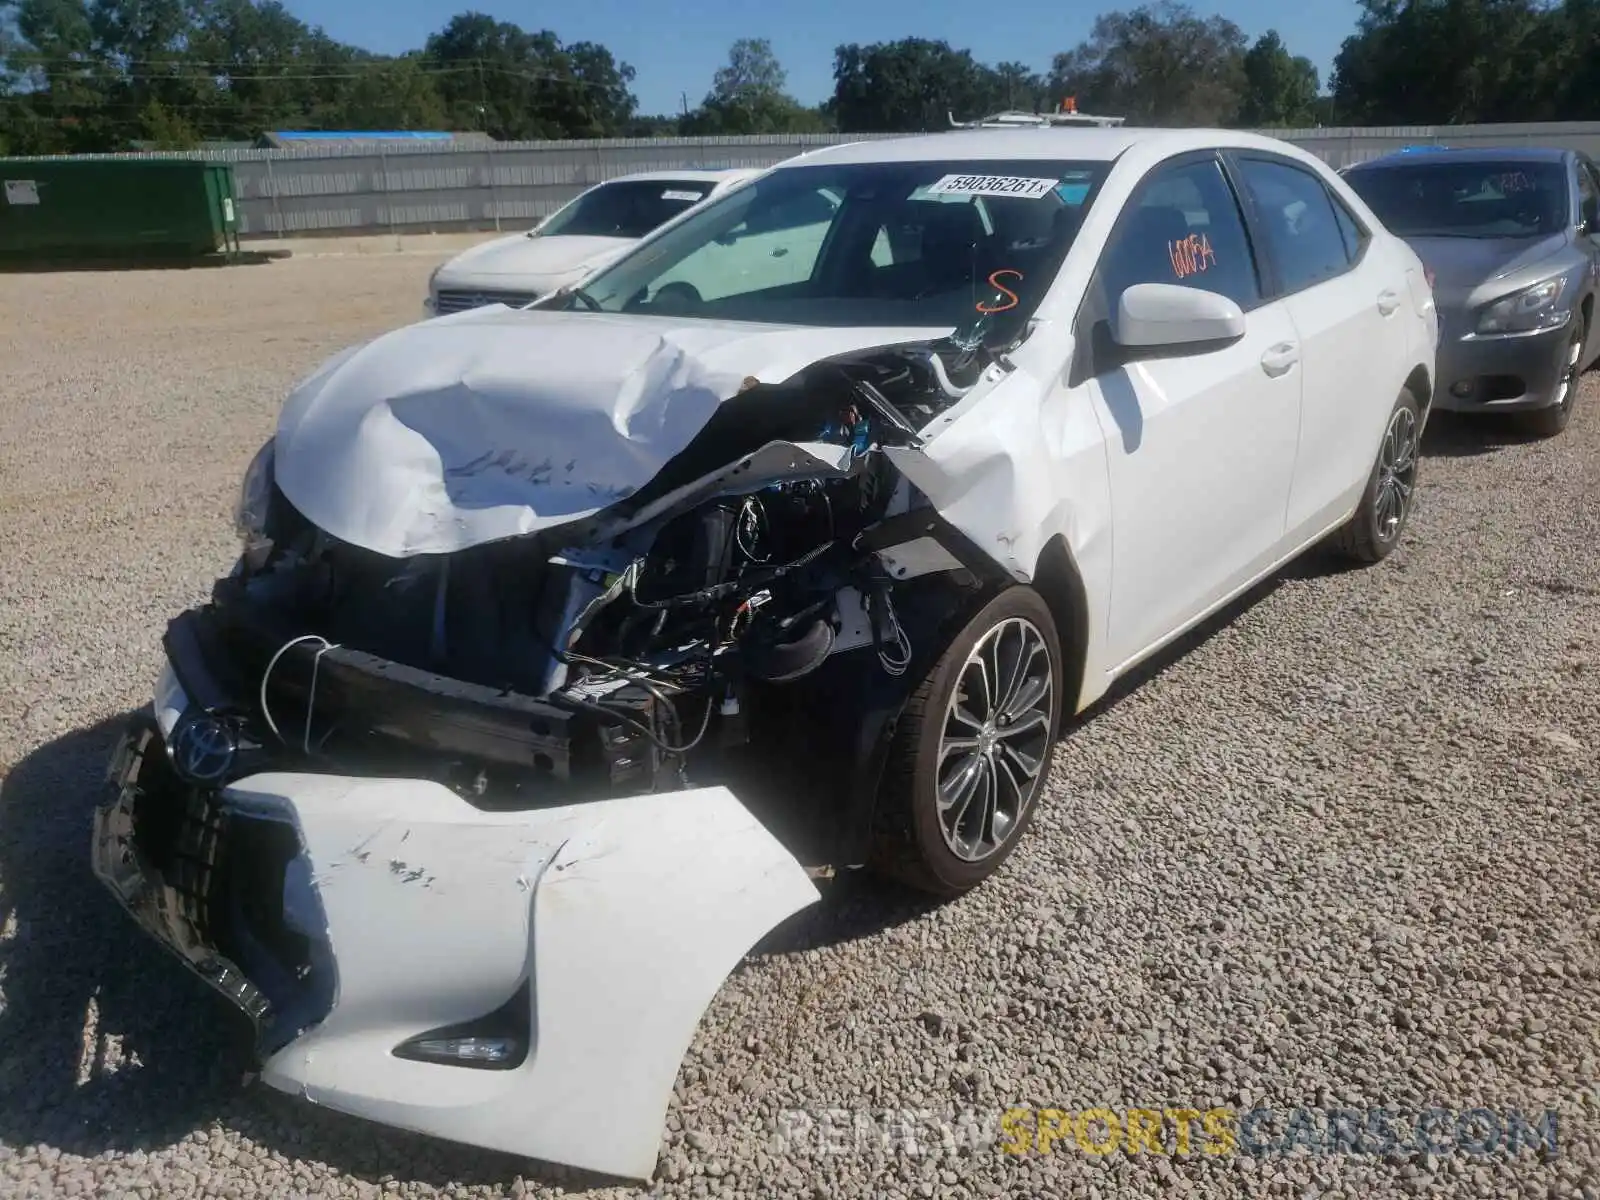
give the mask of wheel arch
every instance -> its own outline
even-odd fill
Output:
[[[1425,414],[1431,404],[1433,387],[1431,376],[1427,366],[1418,363],[1405,380],[1405,387],[1416,396]]]
[[[1064,536],[1058,532],[1044,545],[1030,581],[1049,609],[1056,627],[1062,657],[1064,700],[1061,710],[1061,728],[1065,728],[1079,710],[1087,659],[1089,632],[1089,612],[1085,585]]]
[[[1594,321],[1595,297],[1595,292],[1591,290],[1583,299],[1580,306],[1580,311],[1583,317],[1587,334],[1587,340],[1591,345],[1586,351],[1591,348],[1600,353],[1600,339],[1597,339]]]
[[[929,620],[925,630],[912,638],[924,666],[937,659],[958,631],[987,603],[1007,588],[1026,587],[1037,593],[1047,607],[1057,631],[1063,671],[1059,735],[1080,710],[1089,645],[1089,608],[1086,588],[1065,536],[1057,532],[1046,542],[1026,582],[1010,576],[948,523],[935,514],[924,527],[961,560],[971,576],[968,586],[948,590],[945,605],[905,613]],[[868,672],[865,686],[883,688],[884,695],[859,724],[851,777],[843,787],[847,797],[838,846],[842,862],[860,864],[870,844],[888,752],[897,731],[907,693]]]

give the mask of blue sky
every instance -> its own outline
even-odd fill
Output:
[[[832,52],[839,43],[887,41],[911,35],[945,40],[987,62],[1017,60],[1043,71],[1055,52],[1071,48],[1087,36],[1097,9],[1063,0],[1007,0],[1002,5],[968,0],[815,0],[784,15],[778,5],[742,0],[588,0],[551,7],[497,0],[285,0],[290,11],[341,40],[386,54],[417,47],[457,11],[475,9],[532,29],[549,28],[564,41],[600,41],[638,70],[634,88],[644,114],[676,111],[685,92],[691,107],[702,99],[731,42],[740,37],[768,38],[789,75],[789,89],[802,103],[818,103],[832,93]],[[1195,11],[1220,13],[1240,25],[1250,37],[1276,27],[1291,51],[1313,59],[1325,83],[1342,39],[1353,31],[1358,11],[1357,0],[1230,0],[1222,5],[1193,0]],[[1108,10],[1135,8],[1140,0],[1109,0]]]

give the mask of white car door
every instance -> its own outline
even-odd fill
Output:
[[[1106,658],[1113,672],[1154,650],[1259,576],[1280,556],[1298,432],[1302,374],[1293,324],[1282,302],[1268,302],[1237,198],[1216,156],[1207,154],[1175,160],[1154,170],[1134,192],[1103,252],[1078,333],[1091,361],[1079,370],[1105,432],[1113,518],[1112,579],[1106,632]],[[1215,291],[1236,301],[1246,313],[1246,335],[1223,347],[1136,356],[1130,362],[1110,344],[1108,320],[1125,288],[1143,282],[1172,283]]]
[[[1369,235],[1310,167],[1253,151],[1235,158],[1238,175],[1252,203],[1277,294],[1282,296],[1301,343],[1304,376],[1301,426],[1287,521],[1289,539],[1299,543],[1313,537],[1347,515],[1367,483],[1384,427],[1405,377],[1404,361],[1408,333],[1404,308],[1412,293],[1401,264],[1372,249]]]

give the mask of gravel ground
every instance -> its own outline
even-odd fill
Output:
[[[1100,708],[1058,751],[1051,795],[1025,845],[989,887],[941,909],[851,879],[739,970],[714,1001],[680,1073],[655,1190],[664,1195],[883,1195],[1550,1196],[1600,1196],[1600,943],[1597,743],[1600,737],[1600,395],[1593,376],[1569,434],[1545,445],[1442,419],[1429,431],[1422,506],[1402,549],[1379,569],[1338,574],[1306,561],[1260,589]],[[237,1026],[102,895],[85,865],[87,820],[118,719],[147,700],[164,619],[204,593],[232,556],[228,513],[237,480],[291,383],[333,350],[414,316],[431,259],[396,256],[209,270],[0,276],[0,1194],[15,1195],[639,1194],[555,1169],[388,1131],[240,1083]],[[1068,1139],[1046,1155],[898,1143],[888,1151],[839,1136],[773,1139],[788,1110],[924,1110],[989,1120],[1006,1108],[1382,1106],[1411,1114],[1429,1106],[1558,1111],[1558,1150],[1515,1157],[1087,1154]]]

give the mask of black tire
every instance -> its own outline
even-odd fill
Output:
[[[1526,433],[1544,438],[1557,436],[1566,429],[1576,405],[1582,366],[1582,353],[1587,340],[1587,322],[1580,313],[1574,319],[1572,331],[1566,343],[1568,357],[1561,385],[1565,385],[1565,394],[1557,404],[1519,414],[1518,423]]]
[[[1049,771],[1050,759],[1066,698],[1060,641],[1048,606],[1031,587],[1013,586],[995,596],[966,624],[913,692],[902,714],[885,772],[876,813],[872,865],[877,871],[921,891],[948,898],[962,894],[985,880],[1008,858],[1028,826]],[[1037,650],[1028,653],[1020,690],[1010,718],[996,713],[987,734],[968,719],[976,713],[976,681],[988,678],[987,669],[971,662],[974,654],[996,650],[996,675],[1023,656],[1019,649],[1030,644],[1037,634]],[[954,736],[969,728],[978,747],[948,755],[943,765],[953,792],[957,774],[973,781],[965,802],[966,819],[940,810],[941,749],[948,727]],[[967,848],[983,852],[977,857],[958,855],[943,830],[946,817],[952,817],[954,844],[963,844],[962,830],[973,832]],[[1049,698],[1022,704],[1037,688],[1041,651],[1048,665]],[[1036,759],[1040,766],[1024,789],[1017,782],[1026,762]],[[971,815],[971,806],[989,801],[989,818]],[[950,707],[959,690],[967,700],[958,716]],[[1043,704],[1043,723],[1034,726]]]
[[[1402,390],[1388,420],[1367,485],[1352,517],[1330,537],[1329,546],[1336,554],[1358,563],[1371,564],[1381,561],[1395,548],[1413,509],[1418,476],[1420,440],[1423,421],[1422,405],[1408,387]],[[1393,515],[1396,496],[1399,500],[1398,516]],[[1398,484],[1398,492],[1390,489]]]

